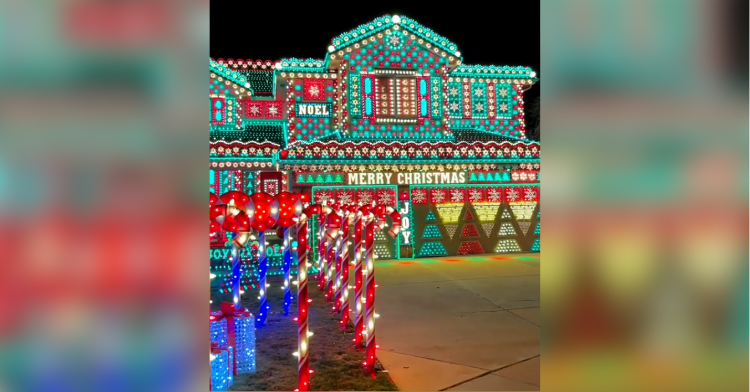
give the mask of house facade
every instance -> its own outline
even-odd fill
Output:
[[[309,195],[314,203],[380,203],[398,206],[405,220],[397,241],[376,237],[375,250],[379,257],[403,259],[471,254],[539,251],[540,215],[540,143],[526,138],[523,94],[539,80],[534,71],[525,66],[464,65],[458,45],[406,16],[385,15],[331,39],[324,57],[317,59],[286,58],[273,61],[210,59],[210,191],[219,195],[229,190],[275,193],[286,190]],[[220,238],[213,246],[211,256],[220,255],[224,242]]]

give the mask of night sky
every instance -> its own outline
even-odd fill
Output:
[[[211,0],[210,17],[210,56],[215,59],[276,60],[287,57],[322,59],[327,53],[327,48],[333,37],[386,14],[408,16],[455,43],[462,55],[464,63],[471,65],[529,66],[543,79],[539,67],[539,5],[538,1],[500,2],[493,6],[473,6],[467,2],[465,7],[459,7],[460,2],[449,2],[447,7],[438,7],[436,2],[390,2],[382,1],[355,3],[347,2],[227,1]],[[539,95],[540,81],[525,94],[527,117],[535,100]],[[534,119],[527,118],[527,129],[531,130],[536,125]]]

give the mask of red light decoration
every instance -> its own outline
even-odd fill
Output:
[[[252,194],[251,199],[254,204],[254,213],[255,217],[251,228],[260,232],[264,232],[274,226],[279,215],[279,204],[277,200],[269,194],[262,192]]]
[[[294,225],[302,212],[302,203],[299,196],[293,193],[287,192],[281,192],[275,196],[278,204],[279,214],[277,224],[284,228],[288,228]]]

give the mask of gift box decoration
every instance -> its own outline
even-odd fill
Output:
[[[233,374],[236,375],[253,373],[256,369],[255,348],[255,317],[246,309],[236,309],[233,303],[223,303],[221,306],[221,312],[211,314],[211,319],[218,322],[222,320],[226,320],[226,342],[224,345],[232,348],[234,357],[233,366]],[[222,348],[222,338],[221,324],[217,324],[216,343]],[[214,338],[213,329],[212,330],[212,343]],[[212,321],[212,328],[215,323]]]
[[[211,334],[210,341],[212,343],[216,343],[218,347],[227,347],[227,320],[221,317],[221,312],[210,312],[210,336]]]
[[[233,378],[232,373],[232,368],[229,348],[217,348],[212,345],[211,354],[211,368],[210,391],[227,391]]]

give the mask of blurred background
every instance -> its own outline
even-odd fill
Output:
[[[748,84],[747,1],[650,0],[598,1],[579,0],[541,1],[541,16],[541,139],[544,149],[542,160],[545,217],[542,233],[542,390],[591,391],[661,391],[748,390]]]
[[[205,183],[207,175],[205,96],[209,30],[207,0],[0,0],[0,343],[0,391],[190,391],[207,389],[205,301]],[[543,339],[542,390],[586,391],[590,390],[727,391],[748,389],[748,195],[747,2],[699,0],[541,0],[541,122],[545,214],[542,254]],[[225,23],[247,23],[250,32],[254,16]]]
[[[209,26],[207,0],[0,0],[0,255],[0,391],[183,391],[208,389],[207,342],[206,218],[205,185],[208,175],[206,108]]]

